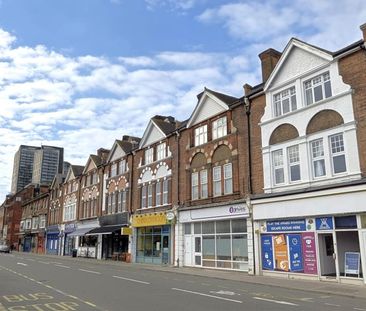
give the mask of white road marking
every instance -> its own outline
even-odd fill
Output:
[[[243,303],[242,301],[230,299],[222,297],[211,295],[203,293],[191,291],[177,288],[172,288],[172,290],[184,292],[197,295],[203,296],[216,299],[228,301],[236,303]]]
[[[340,307],[340,305],[329,303],[324,303],[324,304],[329,306]]]
[[[59,265],[61,264],[57,264],[55,266],[69,269],[71,268],[69,266]]]
[[[294,306],[298,306],[298,304],[291,303],[289,302],[276,300],[264,298],[258,297],[253,297],[253,299],[264,301],[270,302],[278,304],[289,305]]]
[[[28,265],[24,263],[18,262],[17,265],[28,266]]]
[[[86,272],[96,274],[102,274],[100,272],[88,270],[81,269],[77,269],[84,272]]]
[[[46,264],[51,264],[49,262],[39,261],[38,260],[39,263]]]
[[[26,260],[31,261],[35,262],[34,261],[36,260],[32,259],[26,258]]]
[[[148,282],[142,281],[128,278],[117,276],[112,276],[115,278],[121,279],[134,282],[145,284],[151,284]]]
[[[226,295],[230,296],[241,295],[236,293],[235,292],[223,290],[219,290],[221,291],[211,291],[209,292],[215,294]]]
[[[355,310],[362,311],[366,311],[366,309],[354,307],[353,309]]]

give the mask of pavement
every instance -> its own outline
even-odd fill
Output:
[[[273,277],[265,276],[257,276],[249,275],[245,272],[236,271],[218,270],[192,267],[178,267],[163,265],[152,265],[136,263],[129,263],[107,260],[99,260],[83,258],[79,257],[75,258],[64,256],[63,259],[71,261],[84,262],[88,262],[92,261],[94,264],[105,265],[120,266],[127,267],[132,266],[136,268],[140,268],[145,270],[160,271],[171,273],[175,273],[227,280],[247,283],[287,289],[312,292],[324,294],[335,294],[341,296],[355,298],[362,298],[366,299],[366,285],[341,284],[333,281],[304,280],[279,277],[274,275]],[[36,256],[52,258],[59,258],[59,256],[49,255],[44,255],[32,254]],[[24,254],[20,252],[19,254]]]

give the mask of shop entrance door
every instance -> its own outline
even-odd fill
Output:
[[[195,243],[195,251],[194,255],[195,265],[198,266],[202,266],[202,240],[201,236],[195,236],[194,245]]]
[[[328,279],[337,279],[336,258],[336,253],[335,248],[334,237],[332,233],[318,233],[319,250],[320,266],[321,277]]]
[[[185,235],[184,241],[185,239],[184,256],[184,266],[192,266],[192,236],[190,235]]]
[[[165,264],[169,264],[169,252],[170,248],[169,246],[170,242],[169,235],[162,235],[162,263]]]

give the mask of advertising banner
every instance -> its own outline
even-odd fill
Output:
[[[289,250],[290,270],[295,272],[298,271],[303,271],[303,265],[302,246],[301,235],[299,234],[289,234],[288,237]]]
[[[273,250],[273,248],[272,235],[262,235],[261,238],[262,258],[262,268],[266,270],[274,270]]]
[[[282,235],[275,235],[273,239],[274,241],[275,264],[275,268],[278,270],[285,271],[289,271],[289,267],[288,254],[287,247],[286,238],[284,234],[280,234]]]
[[[359,275],[360,271],[360,253],[358,252],[345,252],[345,274],[350,274]]]
[[[306,223],[305,219],[296,219],[294,220],[289,220],[271,221],[267,221],[266,226],[267,232],[278,232],[299,231],[306,231]]]
[[[315,236],[313,232],[309,232],[305,233],[302,233],[302,243],[303,259],[304,273],[309,274],[318,274],[317,265],[317,259],[315,241]]]

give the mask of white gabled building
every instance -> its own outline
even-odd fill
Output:
[[[252,202],[255,234],[256,271],[260,274],[311,278],[333,280],[341,282],[362,282],[362,270],[366,271],[366,235],[364,226],[366,209],[366,184],[361,174],[357,136],[357,122],[354,111],[352,86],[344,83],[340,71],[339,60],[342,56],[313,46],[296,39],[291,39],[273,71],[264,85],[266,100],[266,107],[260,124],[262,137],[262,154],[264,178],[264,194],[255,196]],[[355,44],[352,48],[356,49],[360,47]],[[351,47],[345,53],[352,52]]]

